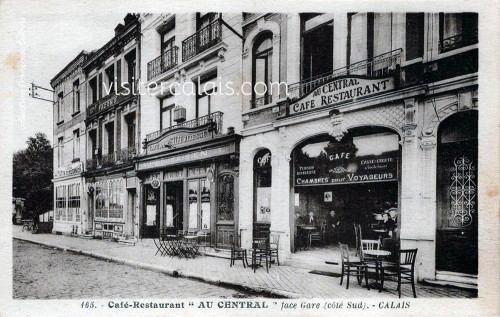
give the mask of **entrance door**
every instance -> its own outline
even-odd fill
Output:
[[[477,112],[465,112],[453,116],[441,123],[438,147],[437,192],[437,211],[436,262],[436,269],[441,270],[475,275],[478,271],[478,210],[477,164],[478,154],[477,131]]]
[[[183,230],[183,181],[167,182],[166,187],[164,214],[164,224],[167,229],[172,231],[176,233],[180,230]]]
[[[145,185],[144,196],[145,205],[143,209],[143,238],[149,238],[158,237],[159,233],[160,214],[159,209],[159,190],[154,188],[150,185]]]

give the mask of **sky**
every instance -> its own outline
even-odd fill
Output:
[[[33,136],[38,132],[44,132],[52,143],[53,128],[52,103],[31,98],[28,94],[32,82],[42,87],[51,89],[50,80],[83,50],[91,51],[102,46],[114,36],[114,29],[117,24],[123,21],[126,12],[87,12],[80,14],[70,14],[65,10],[55,10],[49,13],[32,9],[30,10],[22,10],[20,14],[16,15],[15,21],[11,20],[9,30],[19,33],[10,35],[18,41],[9,48],[15,48],[15,53],[7,53],[6,58],[17,61],[18,69],[16,84],[11,94],[13,98],[13,107],[10,119],[13,126],[13,136],[10,140],[10,151],[15,152],[26,147],[26,141],[29,136]],[[40,91],[41,96],[49,99],[53,98],[51,93]],[[64,2],[60,2],[63,7]]]

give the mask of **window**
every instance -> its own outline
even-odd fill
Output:
[[[127,81],[130,85],[131,85],[134,80],[137,79],[136,70],[136,51],[135,49],[130,52],[124,57],[126,63]]]
[[[272,62],[272,56],[273,52],[272,41],[272,33],[266,32],[259,37],[254,44],[253,49],[252,86],[252,109],[263,105],[269,104],[271,102]]]
[[[97,153],[96,154],[97,144],[97,133],[96,129],[94,129],[89,131],[90,150],[90,152],[88,156],[90,158],[94,158]]]
[[[109,218],[123,218],[123,206],[122,191],[123,181],[121,180],[110,181],[110,186],[109,209]]]
[[[423,57],[424,43],[424,13],[406,13],[406,39],[405,43],[406,51],[406,61],[411,60],[417,58]]]
[[[175,31],[171,30],[171,31],[161,35],[161,54],[165,53],[167,51],[171,50],[174,46],[175,40],[175,36],[174,36],[171,34]]]
[[[268,149],[263,149],[256,154],[254,158],[254,198],[255,196],[254,205],[254,222],[264,222],[269,223],[271,210],[270,211],[271,195],[272,174],[271,159],[271,153]]]
[[[62,221],[66,221],[66,215],[67,197],[66,192],[67,188],[67,184],[62,186],[57,186],[56,189],[56,216],[55,214],[56,220]]]
[[[211,199],[210,188],[210,183],[205,179],[195,179],[188,181],[188,191],[189,215],[188,219],[189,223],[188,227],[191,229],[210,229],[210,218],[211,210],[210,203]]]
[[[75,161],[79,160],[80,156],[80,142],[79,129],[73,131],[73,161]]]
[[[76,113],[80,111],[80,93],[79,80],[76,80],[73,84],[73,113]]]
[[[123,182],[122,178],[117,180],[101,182],[96,183],[96,208],[96,218],[104,218],[123,219],[123,199],[122,195],[123,191]]]
[[[102,92],[106,95],[112,94],[113,93],[115,88],[114,69],[114,65],[110,65],[105,71],[105,81],[103,84],[104,92]]]
[[[173,114],[173,109],[175,106],[174,100],[174,96],[168,96],[168,97],[161,99],[160,100],[160,130],[171,127],[172,126]]]
[[[80,211],[80,184],[70,184],[72,185],[68,185],[68,204],[67,221],[71,221],[80,222],[81,218]]]
[[[58,167],[64,166],[63,165],[63,146],[64,148],[63,141],[63,137],[59,137],[61,138],[58,138]]]
[[[211,78],[200,80],[200,85],[197,89],[196,115],[196,118],[198,118],[209,115],[211,111],[212,96],[216,91],[217,86],[216,77],[212,76]]]
[[[63,99],[64,95],[63,92],[61,92],[58,94],[57,103],[57,123],[63,121]]]
[[[301,15],[302,43],[302,62],[301,77],[303,80],[326,73],[333,70],[333,17],[329,14],[314,14],[309,13]]]
[[[210,12],[208,13],[197,13],[197,30],[203,29],[205,27],[209,25],[220,17],[220,14],[218,13]]]
[[[127,148],[131,148],[135,147],[135,113],[131,113],[125,117],[125,119],[127,126]]]
[[[439,13],[439,21],[440,53],[469,45],[476,44],[478,41],[478,13]]]
[[[108,123],[105,127],[107,139],[107,152],[108,154],[112,154],[114,151],[114,122],[110,122],[112,123]]]
[[[227,173],[225,173],[218,176],[218,180],[217,182],[218,186],[217,195],[217,220],[224,221],[234,221],[234,175]]]
[[[98,100],[98,92],[97,81],[97,77],[95,77],[89,80],[90,95],[89,96],[90,99],[89,102],[90,105]]]

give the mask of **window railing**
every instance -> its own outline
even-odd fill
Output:
[[[476,29],[471,33],[467,33],[459,34],[439,41],[439,53],[443,53],[459,48],[478,43],[478,29]]]
[[[148,63],[148,81],[160,75],[177,66],[178,62],[178,47],[174,46],[173,48],[166,51],[161,55]]]
[[[146,143],[157,138],[166,132],[169,131],[181,128],[194,128],[208,124],[213,123],[215,128],[214,133],[216,135],[222,134],[223,113],[219,111],[200,117],[196,119],[188,121],[183,122],[173,126],[162,129],[146,135]]]
[[[350,75],[358,75],[372,77],[377,77],[394,74],[399,70],[401,63],[401,55],[402,49],[398,49],[370,58],[366,60],[354,63],[338,69],[292,84],[288,86],[288,92],[291,99],[299,98],[309,93],[321,85],[338,77]]]
[[[265,105],[270,104],[272,101],[272,95],[265,95],[265,96],[250,100],[250,105],[252,109],[261,107]]]
[[[187,38],[182,42],[182,62],[186,61],[192,58],[220,42],[222,33],[222,23],[220,18],[216,20]]]
[[[137,155],[137,145],[125,148],[118,151],[116,151],[89,159],[86,160],[86,170],[88,171],[95,170],[101,167],[108,167],[117,164],[131,162],[133,158]]]
[[[125,89],[123,86],[125,82],[124,80],[118,87],[115,94],[115,88],[111,89],[110,94],[94,102],[87,107],[87,118],[91,117],[107,110],[113,107],[117,102],[122,101],[127,98],[137,95],[139,81],[136,79],[133,81],[128,81],[128,89]]]

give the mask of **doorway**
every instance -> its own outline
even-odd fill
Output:
[[[180,230],[183,230],[183,181],[175,181],[173,182],[167,182],[164,187],[165,192],[165,196],[164,203],[165,201],[164,212],[164,225],[168,231],[170,230],[176,233]]]
[[[446,271],[476,275],[478,271],[478,202],[477,195],[478,191],[477,180],[478,143],[477,138],[478,120],[477,111],[456,114],[441,123],[438,139],[437,194],[437,214],[436,255],[436,270]]]
[[[143,238],[151,238],[158,237],[159,231],[160,216],[159,207],[159,190],[154,188],[150,185],[145,185],[144,195],[145,207],[143,210]]]

